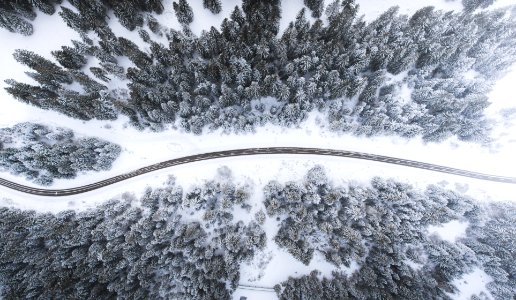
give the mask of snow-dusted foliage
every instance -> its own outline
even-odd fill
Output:
[[[91,137],[79,138],[74,137],[73,131],[63,128],[52,128],[40,124],[28,123],[21,123],[9,128],[0,128],[0,169],[16,175],[20,175],[39,184],[48,185],[52,183],[54,178],[73,178],[81,171],[96,171],[109,170],[114,160],[119,156],[121,149],[118,145]]]
[[[309,276],[289,279],[276,287],[281,299],[437,299],[448,299],[450,293],[457,293],[457,288],[452,284],[453,280],[473,271],[474,266],[482,268],[494,279],[488,288],[499,300],[515,293],[514,284],[515,271],[510,260],[515,258],[513,249],[515,226],[513,222],[516,207],[509,204],[505,205],[506,213],[501,212],[503,205],[497,204],[486,210],[472,199],[436,186],[430,186],[423,193],[408,185],[378,178],[373,179],[369,187],[361,185],[335,186],[331,184],[319,166],[308,172],[303,181],[287,183],[283,185],[273,181],[265,187],[265,204],[268,216],[281,219],[280,228],[274,239],[279,246],[285,248],[296,258],[308,265],[314,253],[319,251],[330,262],[336,265],[349,267],[352,262],[359,265],[358,269],[351,276],[337,272],[330,278],[321,279],[316,270]],[[467,236],[453,243],[425,233],[429,225],[446,223],[452,220],[459,220],[470,224]]]
[[[256,127],[267,123],[294,126],[305,120],[309,112],[317,109],[326,112],[329,129],[364,135],[394,134],[409,137],[421,135],[428,141],[440,141],[451,136],[470,141],[487,141],[489,134],[489,124],[483,113],[489,104],[486,97],[493,79],[504,72],[516,58],[516,15],[498,11],[447,13],[426,6],[411,16],[399,15],[397,8],[391,8],[369,24],[357,16],[359,7],[352,0],[334,1],[324,9],[323,1],[303,1],[317,20],[310,24],[304,8],[284,32],[279,32],[281,9],[280,1],[243,1],[220,26],[195,36],[188,27],[195,17],[187,0],[172,2],[177,21],[183,26],[181,31],[161,26],[151,14],[142,14],[137,11],[161,12],[159,0],[141,3],[133,14],[131,5],[119,6],[96,1],[89,5],[76,5],[78,13],[64,7],[61,13],[67,24],[81,34],[82,41],[74,41],[74,46],[52,52],[60,66],[31,53],[20,50],[15,55],[16,59],[36,71],[29,74],[39,85],[31,85],[8,79],[7,91],[16,98],[42,108],[56,110],[73,117],[83,119],[113,119],[122,114],[129,116],[134,126],[158,130],[172,122],[198,135],[206,128],[222,128],[228,131],[251,131]],[[115,35],[104,19],[111,8],[126,28],[137,29],[143,43]],[[278,104],[266,109],[262,106],[250,104],[268,97],[276,99]],[[220,10],[220,1],[204,1],[203,6],[215,13]],[[100,61],[100,65],[83,70],[84,63],[93,59]],[[461,75],[467,71],[474,71],[480,75],[472,79],[466,79]],[[120,86],[109,83],[125,79],[128,83],[120,94]],[[135,65],[131,67],[118,65],[125,56]],[[81,88],[70,89],[69,82],[77,83]]]
[[[317,270],[306,276],[289,278],[275,287],[281,299],[445,299],[458,292],[455,281],[478,269],[485,271],[492,279],[481,296],[488,292],[496,299],[506,299],[515,293],[514,244],[516,206],[510,203],[482,204],[460,194],[432,185],[423,192],[403,183],[377,178],[368,185],[350,184],[336,186],[328,179],[323,168],[315,167],[298,181],[284,184],[270,182],[263,191],[266,213],[260,210],[246,218],[240,214],[251,213],[250,184],[236,183],[226,168],[221,169],[216,177],[196,186],[182,188],[172,176],[163,187],[147,188],[140,200],[128,194],[85,212],[64,211],[57,214],[44,214],[9,208],[0,208],[0,285],[2,298],[141,298],[164,299],[228,299],[239,284],[241,265],[271,246],[266,243],[270,239],[307,265],[311,261],[313,253],[319,252],[340,271],[354,265],[351,275],[337,270],[330,277],[322,278]],[[463,236],[453,242],[428,232],[429,226],[448,223],[452,220],[468,223],[468,227]],[[279,220],[279,229],[274,237],[267,237],[265,227]]]
[[[191,206],[190,192],[185,194],[172,177],[164,187],[148,189],[138,202],[132,195],[124,195],[119,199],[110,201],[96,209],[84,212],[65,211],[55,215],[0,208],[0,231],[2,238],[0,245],[0,291],[2,298],[103,299],[123,298],[128,299],[228,299],[238,284],[240,263],[252,257],[255,250],[263,248],[265,244],[265,233],[254,220],[246,224],[241,221],[217,224],[208,231],[202,222],[191,220],[191,215],[200,211]],[[240,186],[235,186],[235,192],[227,192],[228,181],[215,179],[199,188],[204,203],[211,202],[215,196],[221,202],[227,197],[238,198]],[[233,205],[226,203],[223,208],[230,212]],[[237,201],[248,202],[245,197]]]
[[[55,13],[55,6],[63,1],[59,0],[25,0],[9,1],[0,1],[0,26],[12,32],[19,33],[23,35],[31,35],[33,32],[33,27],[30,21],[34,20],[37,16],[36,12],[37,10],[50,15]]]
[[[69,0],[68,2],[78,10],[78,13],[66,7],[62,7],[62,11],[59,13],[70,27],[80,30],[89,30],[106,24],[108,19],[108,11],[112,10],[123,26],[131,30],[142,25],[143,17],[142,12],[154,12],[159,14],[163,12],[163,6],[160,0],[135,0],[113,1],[107,0],[91,1]],[[36,18],[38,10],[49,15],[53,15],[56,11],[56,6],[62,3],[62,0],[7,0],[0,2],[0,27],[3,27],[10,31],[26,35],[31,35],[33,31],[33,25],[29,22]]]
[[[470,11],[481,8],[485,8],[491,5],[496,1],[494,0],[462,0],[462,4],[463,4],[465,10]]]
[[[468,235],[472,236],[464,243],[473,250],[477,254],[477,259],[483,263],[485,272],[495,279],[487,285],[490,292],[497,299],[509,299],[516,294],[516,266],[514,262],[516,259],[516,205],[507,203],[496,204],[490,206],[490,213],[491,217],[483,225],[475,224],[468,230]]]
[[[222,5],[221,0],[203,0],[203,4],[204,8],[208,9],[214,14],[219,14],[222,9]]]

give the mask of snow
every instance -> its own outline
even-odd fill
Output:
[[[491,277],[482,270],[476,267],[473,272],[463,275],[461,279],[457,279],[452,282],[459,290],[459,292],[452,294],[448,294],[452,299],[457,300],[468,300],[474,295],[478,295],[482,292],[488,295],[490,295],[486,288],[486,284],[492,281]],[[492,296],[488,298],[492,298]]]
[[[80,40],[79,34],[65,25],[58,13],[62,8],[58,8],[55,14],[51,16],[38,11],[36,19],[32,22],[34,29],[34,33],[30,36],[24,36],[10,32],[3,28],[0,28],[0,41],[4,41],[0,50],[0,54],[2,58],[2,67],[0,71],[0,105],[3,109],[8,106],[7,101],[11,98],[4,89],[7,85],[4,81],[5,79],[14,78],[20,82],[35,83],[32,79],[24,74],[29,68],[23,66],[16,61],[12,55],[16,49],[24,49],[32,51],[48,59],[55,61],[50,53],[53,50],[58,50],[62,45],[73,46],[71,40]],[[59,34],[56,34],[56,28],[59,28]],[[2,118],[6,110],[2,109]],[[64,4],[64,6],[69,7],[69,5]]]
[[[17,119],[7,113],[1,112],[8,117],[0,119],[1,126],[10,126],[19,121],[41,122],[48,125],[73,128],[77,135],[92,135],[122,145],[123,151],[119,159],[115,161],[111,170],[102,172],[82,174],[73,180],[56,180],[52,188],[68,188],[91,183],[136,169],[151,164],[170,159],[200,153],[249,147],[290,146],[315,147],[352,150],[417,160],[476,171],[509,176],[513,175],[512,157],[514,152],[507,151],[502,147],[495,153],[478,145],[463,143],[452,140],[441,144],[425,144],[419,140],[408,140],[390,137],[362,138],[349,135],[340,135],[328,132],[315,125],[318,116],[314,115],[299,128],[286,129],[273,126],[268,126],[258,129],[255,135],[240,135],[234,134],[221,137],[220,133],[214,133],[197,136],[173,130],[155,133],[146,131],[142,132],[130,127],[124,128],[124,118],[114,122],[91,121],[87,122],[72,119],[53,112],[40,110],[10,100],[10,105],[15,104],[24,114]],[[290,173],[289,164],[306,160],[324,164],[331,162],[345,167],[332,171],[342,177],[357,178],[358,174],[365,179],[375,176],[383,176],[392,177],[409,182],[419,182],[422,187],[430,183],[446,183],[450,189],[457,183],[467,189],[466,193],[476,196],[502,200],[514,199],[516,189],[513,185],[463,178],[458,176],[381,163],[351,159],[296,155],[292,156],[275,155],[268,158],[261,156],[220,159],[211,162],[217,164],[224,163],[237,171],[244,165],[232,163],[240,161],[249,166],[266,160],[287,163],[285,172]],[[249,171],[253,175],[264,174],[259,178],[270,179],[283,175],[268,168]],[[146,182],[150,176],[165,173],[173,173],[181,167],[176,167],[135,178],[130,182],[139,181]],[[0,177],[31,186],[36,185],[2,171]],[[132,188],[133,185],[123,181],[120,185]],[[19,195],[12,194],[13,199],[20,199]],[[192,168],[198,163],[192,163],[187,168]],[[209,179],[209,174],[200,170],[200,174],[206,174]],[[209,162],[202,162],[203,167]]]
[[[516,81],[516,67],[513,66],[512,70],[502,78],[498,80],[489,95],[490,102],[492,103],[486,110],[486,114],[489,118],[497,120],[492,133],[493,138],[495,141],[494,150],[503,149],[499,154],[501,159],[508,161],[514,160],[509,153],[516,153],[516,123],[513,115],[512,119],[503,116],[504,110],[511,109],[516,109],[516,88],[514,84]]]
[[[401,103],[406,104],[410,103],[411,95],[411,89],[409,88],[407,83],[404,83],[401,85],[399,97],[400,96]]]
[[[274,300],[278,299],[278,298],[275,292],[259,290],[259,289],[256,290],[240,288],[237,288],[233,294],[233,300],[240,300],[242,296],[243,297],[246,297],[246,300]]]
[[[131,31],[126,28],[119,22],[117,18],[111,10],[108,14],[108,20],[109,20],[108,24],[113,33],[118,37],[124,37],[138,45],[140,49],[144,49],[149,50],[149,44],[145,43],[138,33],[138,30]]]
[[[327,262],[322,254],[316,251],[309,265],[305,265],[295,258],[284,249],[278,247],[273,238],[275,237],[279,228],[279,223],[276,219],[267,217],[266,221],[263,227],[268,238],[266,248],[255,255],[254,260],[242,264],[240,270],[241,278],[240,283],[246,285],[268,287],[272,288],[276,284],[287,280],[289,276],[297,277],[310,274],[314,270],[320,271],[320,277],[332,277],[332,272],[335,271],[343,272],[350,275],[358,269],[358,265],[353,262],[349,269],[344,267],[339,268]],[[263,199],[262,195],[256,195],[253,198],[253,207],[258,208],[263,206]],[[260,180],[258,184],[261,190],[268,181]],[[298,180],[304,174],[299,174],[297,178],[291,180]],[[301,173],[306,170],[299,169]],[[285,167],[289,166],[284,164]]]
[[[308,21],[312,24],[317,20],[311,16],[311,10],[304,5],[303,0],[289,0],[287,1],[281,1],[281,17],[279,31],[280,35],[288,28],[289,24],[295,20],[301,9],[305,8],[305,16]]]
[[[479,73],[474,70],[469,70],[464,73],[463,74],[463,79],[469,81],[471,81],[480,76],[480,73]]]
[[[311,274],[310,272],[317,269],[323,273],[325,277],[330,277],[333,270],[338,270],[337,268],[326,261],[322,255],[316,252],[314,253],[314,257],[308,266],[305,265],[295,258],[285,250],[279,248],[272,239],[267,243],[267,250],[274,254],[273,255],[272,259],[263,270],[257,269],[255,265],[242,264],[241,269],[241,278],[240,283],[246,285],[254,285],[268,287],[272,287],[276,284],[287,280],[289,276],[298,277]],[[254,279],[251,275],[260,271],[265,275],[259,280],[252,280]],[[269,239],[275,236],[268,235]]]
[[[408,266],[414,270],[418,270],[425,265],[417,263],[409,259],[405,259],[407,260],[404,260],[404,263],[408,265]]]
[[[432,226],[434,225],[429,226],[428,231],[429,235],[437,234],[441,239],[449,242],[454,243],[457,239],[466,235],[466,230],[468,226],[468,222],[461,222],[457,220],[454,220],[447,223],[442,224],[439,226]]]

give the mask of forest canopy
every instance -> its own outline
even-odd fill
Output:
[[[5,298],[77,298],[228,299],[239,284],[241,265],[267,249],[269,240],[286,250],[296,259],[308,265],[316,251],[337,268],[345,268],[351,264],[359,266],[350,274],[339,271],[323,278],[316,269],[310,275],[291,277],[275,287],[280,299],[436,299],[449,299],[458,292],[455,281],[479,268],[491,277],[486,290],[475,297],[485,297],[487,292],[496,299],[510,299],[516,292],[514,238],[516,231],[515,204],[501,202],[483,203],[461,194],[432,185],[423,190],[389,179],[375,178],[370,183],[334,184],[330,178],[338,178],[317,165],[296,181],[281,183],[271,180],[259,194],[260,203],[264,198],[265,215],[251,197],[252,184],[235,181],[228,168],[221,168],[215,178],[194,186],[181,187],[172,176],[162,187],[149,187],[140,198],[127,193],[86,212],[65,211],[54,214],[0,207],[0,272],[1,296]],[[454,220],[468,224],[465,234],[453,242],[428,233],[429,225],[440,226]],[[262,224],[278,219],[278,229],[267,234]],[[251,215],[242,221],[242,213]]]
[[[7,171],[15,175],[20,175],[41,185],[50,185],[56,178],[75,178],[80,172],[89,171],[108,171],[121,152],[121,146],[91,137],[76,138],[72,130],[64,128],[54,128],[39,124],[26,122],[5,128],[0,128],[0,170]]]
[[[27,74],[39,84],[33,85],[7,79],[7,90],[14,98],[41,108],[54,110],[78,119],[113,120],[124,114],[136,128],[162,129],[170,123],[194,134],[219,128],[226,131],[249,132],[268,123],[284,126],[296,126],[314,111],[322,111],[331,130],[368,136],[384,134],[408,137],[422,136],[425,141],[441,141],[451,136],[467,141],[488,142],[490,125],[483,112],[489,105],[487,96],[494,79],[503,74],[516,59],[516,13],[503,10],[476,11],[488,5],[490,1],[463,1],[467,8],[462,12],[442,12],[426,6],[410,16],[399,14],[396,7],[389,9],[372,22],[366,22],[358,15],[359,7],[353,0],[333,1],[324,10],[320,1],[304,1],[311,12],[302,9],[284,32],[279,32],[281,1],[243,1],[218,28],[213,27],[196,37],[188,27],[195,17],[187,0],[173,2],[173,10],[182,28],[172,29],[160,24],[153,15],[162,13],[164,8],[160,0],[146,1],[131,0],[134,5],[122,5],[101,0],[88,2],[70,1],[75,12],[63,6],[59,13],[68,25],[80,34],[82,40],[73,40],[73,47],[65,46],[52,52],[55,62],[32,52],[20,49],[14,53],[15,59],[33,70]],[[142,41],[130,40],[113,32],[106,16],[112,10],[120,23],[130,30],[137,30]],[[221,1],[203,1],[203,6],[214,14],[221,11]],[[131,67],[119,65],[124,57],[131,61]],[[472,79],[463,75],[468,72],[476,75]],[[310,14],[316,19],[312,22],[307,18]],[[98,65],[87,64],[93,60],[98,61]],[[71,89],[71,83],[82,88]]]

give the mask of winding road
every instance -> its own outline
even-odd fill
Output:
[[[250,148],[220,151],[193,155],[169,160],[148,166],[120,175],[116,176],[94,183],[78,187],[66,189],[44,189],[31,187],[23,185],[4,179],[0,178],[0,185],[25,193],[41,196],[49,196],[53,197],[74,195],[84,193],[104,187],[127,179],[158,170],[170,167],[193,162],[221,158],[241,156],[285,154],[300,155],[317,155],[360,159],[393,164],[451,174],[478,179],[511,184],[516,184],[516,177],[506,177],[475,172],[433,164],[398,158],[366,153],[342,150],[311,148],[289,147],[268,147],[264,148]]]

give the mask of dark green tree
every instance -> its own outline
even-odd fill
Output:
[[[193,15],[193,11],[192,9],[186,0],[179,0],[179,3],[178,3],[174,1],[173,4],[173,8],[175,12],[178,22],[184,25],[186,25],[190,24],[193,20],[194,16]]]
[[[320,18],[321,17],[324,10],[324,1],[322,0],[304,0],[304,4],[312,11],[312,17],[316,18]]]
[[[222,8],[221,1],[219,0],[203,0],[203,7],[209,10],[214,14],[217,14],[221,12]]]

